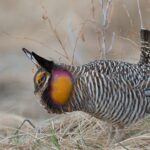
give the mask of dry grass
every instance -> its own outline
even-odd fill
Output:
[[[147,150],[150,148],[150,128],[149,124],[150,122],[150,118],[147,118],[125,129],[126,135],[126,139],[120,143],[113,145],[109,148],[106,144],[107,138],[107,125],[99,120],[95,118],[80,112],[74,112],[72,113],[55,116],[48,120],[43,121],[35,125],[38,126],[34,129],[28,126],[25,127],[18,131],[16,130],[20,123],[20,119],[14,121],[17,123],[16,128],[7,128],[5,125],[5,132],[7,132],[6,136],[1,137],[0,144],[0,149],[15,150],[15,149],[22,150],[31,150],[29,149],[36,150],[40,149],[49,150],[105,150],[109,149],[116,150],[136,150],[140,149]],[[12,115],[12,121],[13,117],[17,117]],[[9,129],[9,134],[8,132]]]

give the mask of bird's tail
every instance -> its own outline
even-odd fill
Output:
[[[146,29],[141,29],[141,33],[140,31],[141,35],[141,52],[140,59],[139,63],[142,64],[150,64],[150,30]]]

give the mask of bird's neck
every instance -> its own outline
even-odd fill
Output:
[[[61,67],[67,70],[71,73],[72,73],[73,76],[76,77],[80,76],[82,74],[86,71],[86,67],[84,66],[76,66],[65,64],[60,64]]]

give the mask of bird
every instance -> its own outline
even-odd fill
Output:
[[[25,48],[22,49],[26,56],[37,66],[37,71],[34,76],[34,93],[40,97],[40,102],[49,113],[55,113],[59,114],[67,112],[78,111],[82,111],[90,115],[108,123],[111,125],[110,132],[108,138],[108,142],[117,142],[121,141],[124,137],[123,129],[127,126],[149,115],[150,111],[150,65],[146,63],[141,63],[133,64],[126,62],[107,60],[96,60],[84,65],[78,66],[69,65],[61,63],[57,63],[51,60],[48,60],[38,55],[34,52],[31,52]]]
[[[123,130],[125,126],[129,125],[134,122],[135,122],[149,114],[150,110],[150,103],[149,105],[150,97],[150,65],[150,30],[142,28],[140,34],[141,32],[141,50],[140,59],[137,64],[131,64],[126,62],[122,62],[109,60],[96,60],[84,65],[80,66],[73,66],[65,64],[58,64],[53,61],[46,60],[35,53],[23,48],[24,53],[29,57],[36,66],[38,70],[35,74],[34,79],[34,85],[35,89],[34,93],[39,95],[41,99],[41,103],[44,107],[49,113],[61,113],[75,111],[79,110],[87,113],[97,118],[105,121],[111,124],[109,136],[108,140],[109,142],[113,139],[113,141],[118,142],[122,139],[124,135]]]

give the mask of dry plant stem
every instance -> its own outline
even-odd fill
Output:
[[[71,64],[73,65],[74,64],[75,54],[78,42],[81,36],[82,36],[83,30],[88,23],[89,23],[96,26],[97,25],[95,21],[93,20],[85,20],[81,25],[81,27],[79,31],[77,36],[76,37],[72,34],[73,30],[72,26],[70,24],[68,28],[69,28],[71,32],[68,32],[72,35],[69,35],[75,39],[75,40],[73,44],[74,45],[73,49],[73,53],[71,59]],[[96,27],[98,31],[98,29],[100,27]]]
[[[131,27],[134,27],[133,21],[131,17],[128,9],[124,3],[123,1],[123,7],[129,19],[129,20]]]
[[[95,9],[94,4],[94,0],[91,0],[91,4],[92,16],[93,20],[95,20]]]
[[[7,36],[11,37],[15,39],[22,39],[30,41],[37,43],[42,46],[46,48],[51,49],[51,48],[44,43],[40,41],[36,40],[38,39],[29,38],[31,37],[22,36],[16,35],[18,36],[11,35],[10,33],[4,32],[1,34],[5,34]],[[66,56],[58,51],[56,50],[54,50],[54,52],[63,57],[66,58]]]
[[[1,145],[4,141],[9,140],[13,138],[15,138],[19,136],[24,136],[26,134],[21,134],[15,135],[14,133],[13,137],[11,134],[11,136],[7,136],[7,137],[2,139],[1,141],[0,139],[0,143]]]
[[[117,144],[119,145],[126,150],[129,150],[127,147],[122,144],[123,143],[118,142]]]
[[[104,28],[101,32],[102,38],[102,43],[101,47],[102,51],[102,56],[105,60],[106,58],[106,45],[105,36],[105,32],[106,32]]]
[[[100,46],[99,51],[103,50],[102,51],[104,55],[106,52],[105,48],[106,49],[105,35],[104,33],[96,22],[97,21],[91,20],[86,20],[82,23],[81,28],[75,42],[75,46],[74,46],[72,58],[71,61],[72,59],[72,63],[73,65],[75,52],[77,45],[77,44],[81,34],[82,34],[82,32],[85,26],[89,23],[95,26],[97,31],[98,38],[99,48]],[[108,49],[107,52],[111,51],[113,47],[113,43],[114,45],[116,35],[115,32],[113,32],[112,37],[111,44],[110,44]]]
[[[65,48],[65,47],[62,42],[56,29],[53,28],[52,24],[50,19],[48,18],[49,27],[50,27],[54,34],[60,45],[64,51],[66,58],[67,59],[69,60],[69,57]]]
[[[106,51],[107,53],[106,44],[106,31],[108,27],[109,23],[108,16],[110,12],[112,4],[112,0],[108,0],[106,5],[106,9],[104,6],[104,0],[99,0],[100,5],[102,10],[103,20],[101,34],[101,39],[102,37],[101,44],[101,48],[100,48],[102,51],[102,56],[105,60],[106,58]],[[109,47],[109,50],[113,48],[111,48],[112,46],[111,44]],[[113,38],[115,37],[112,37],[112,41],[114,41]]]
[[[137,0],[138,10],[140,19],[141,27],[141,28],[145,28],[143,26],[143,21],[141,11],[140,6],[140,2],[141,1]]]
[[[138,44],[134,41],[128,38],[121,36],[119,36],[120,38],[128,41],[134,45],[134,46],[138,48]]]
[[[48,13],[46,7],[43,5],[41,0],[40,1],[40,5],[42,9],[44,12],[43,17],[42,18],[48,22],[49,26],[49,27],[52,31],[58,41],[58,42],[63,50],[65,55],[65,57],[69,62],[70,60],[66,50],[64,44],[63,46],[63,42],[62,42],[56,29],[54,28],[50,19],[48,16]]]
[[[97,31],[98,42],[99,46],[98,51],[101,53],[102,50],[102,59],[104,57],[105,59],[105,48],[106,50],[105,43],[105,33],[104,35],[105,30],[106,29],[103,30],[104,32],[100,31],[102,30],[98,28]],[[91,6],[92,10],[91,8],[92,12],[92,19],[96,25],[96,21],[94,21],[95,19],[95,11],[94,2],[95,1],[91,0],[91,4],[92,8]],[[104,11],[104,7],[103,0],[99,0],[99,2],[101,6],[103,14],[103,22],[104,20],[104,16],[105,12]],[[105,17],[106,19],[106,16]],[[104,26],[104,23],[103,24]]]
[[[25,119],[20,126],[19,126],[14,134],[16,135],[18,132],[26,122],[29,123],[35,130],[35,126],[30,120],[26,119]]]
[[[112,39],[109,47],[107,52],[110,52],[112,50],[114,42],[115,42],[115,39],[116,35],[114,31],[112,34]]]
[[[108,21],[108,15],[111,9],[112,1],[113,0],[108,0],[107,2],[106,9],[102,9],[104,10],[104,15],[103,13],[104,21],[103,19],[104,23],[103,21],[103,26],[107,28],[108,27],[108,23],[109,19]]]
[[[85,24],[84,23],[80,30],[78,35],[75,41],[75,45],[73,51],[72,59],[70,60],[72,60],[71,64],[73,65],[74,63],[72,62],[74,62],[76,47],[77,49],[77,44],[81,35],[83,29]]]

